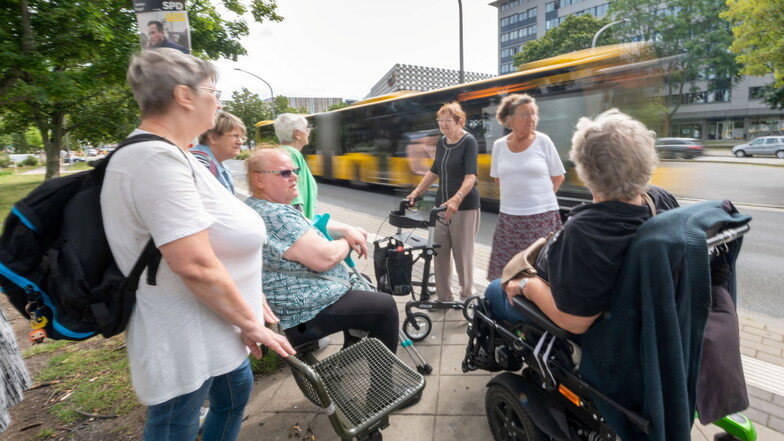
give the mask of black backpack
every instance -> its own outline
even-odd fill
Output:
[[[133,308],[140,276],[145,267],[149,267],[147,282],[153,286],[161,255],[151,238],[128,277],[122,274],[115,262],[105,235],[101,211],[100,196],[106,168],[115,150],[107,157],[96,162],[93,169],[45,182],[15,204],[6,219],[0,242],[0,287],[21,314],[31,319],[31,341],[40,342],[45,337],[70,340],[84,340],[99,333],[108,338],[124,331]],[[118,146],[117,150],[130,144],[165,139],[151,134],[140,134],[127,139]]]

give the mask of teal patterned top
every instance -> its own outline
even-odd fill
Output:
[[[283,255],[296,241],[310,229],[315,230],[320,236],[324,237],[303,215],[293,207],[260,199],[249,197],[244,202],[258,213],[266,224],[268,239],[263,248],[263,270],[262,285],[263,291],[271,308],[281,321],[284,330],[313,319],[321,311],[335,302],[349,289],[341,283],[316,277],[299,276],[277,272],[276,270],[291,271],[304,271],[315,273],[303,264],[285,259]],[[321,274],[349,281],[348,271],[341,263]]]

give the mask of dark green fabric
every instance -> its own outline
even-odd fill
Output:
[[[614,291],[615,298],[610,309],[582,338],[583,353],[580,371],[586,381],[616,401],[651,421],[653,430],[648,435],[642,434],[619,412],[600,400],[596,403],[602,415],[624,441],[643,440],[689,440],[696,404],[696,390],[704,329],[711,303],[711,290],[709,260],[706,242],[708,232],[721,223],[732,228],[747,223],[751,218],[740,214],[727,202],[709,201],[659,214],[643,224],[638,231],[626,257],[620,279]],[[742,241],[738,240],[730,245],[730,261],[734,263]],[[730,289],[734,299],[735,284],[730,282]]]

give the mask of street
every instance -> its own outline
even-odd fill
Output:
[[[779,319],[784,318],[784,304],[779,297],[784,285],[784,236],[781,232],[784,216],[784,168],[736,162],[732,163],[700,161],[667,161],[662,163],[660,171],[665,171],[664,175],[672,178],[667,183],[657,182],[677,196],[683,205],[696,201],[716,199],[729,199],[735,203],[740,211],[753,217],[750,233],[744,237],[743,249],[738,262],[738,293],[739,305],[743,308]],[[361,190],[342,185],[319,182],[319,201],[339,205],[362,213],[381,216],[396,208],[406,192],[377,187]],[[477,240],[480,244],[491,245],[497,217],[497,213],[483,212]],[[235,179],[242,179],[242,161],[227,161],[235,175]]]

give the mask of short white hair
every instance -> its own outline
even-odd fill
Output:
[[[281,144],[290,144],[294,139],[294,130],[306,131],[308,124],[307,120],[303,115],[288,113],[278,115],[274,122],[274,128],[276,136]]]
[[[578,176],[593,193],[610,200],[629,200],[646,192],[651,177],[658,164],[658,158],[654,148],[655,134],[639,121],[615,109],[611,109],[600,114],[593,120],[583,117],[577,122],[577,129],[572,138],[572,145],[569,158],[575,163]]]

